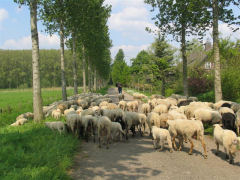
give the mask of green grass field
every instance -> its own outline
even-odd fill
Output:
[[[13,123],[18,115],[29,111],[32,112],[32,92],[30,88],[26,90],[0,90],[0,107],[3,111],[0,115],[0,179],[9,179],[13,180],[17,179],[21,180],[30,179],[41,179],[45,180],[50,179],[70,179],[67,173],[67,169],[71,166],[74,153],[79,144],[79,140],[71,135],[61,135],[56,132],[54,132],[44,126],[43,122],[46,121],[52,121],[55,119],[47,118],[41,123],[37,124],[32,121],[31,120],[22,126],[14,127],[8,126]],[[57,100],[61,99],[61,88],[50,89],[42,89],[43,104],[45,105],[49,104]],[[73,95],[73,89],[68,89],[68,96]]]

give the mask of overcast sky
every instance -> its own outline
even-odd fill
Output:
[[[142,2],[145,0],[105,0],[106,4],[112,4],[112,11],[111,16],[108,23],[110,30],[110,38],[112,39],[113,45],[111,49],[112,57],[116,57],[115,56],[119,48],[123,49],[128,63],[131,58],[135,57],[140,50],[147,49],[154,39],[153,35],[145,31],[145,28],[148,27],[155,28],[151,18],[153,15],[150,11],[150,7]],[[0,49],[31,49],[30,23],[29,10],[27,7],[23,6],[21,8],[11,0],[0,0]],[[39,20],[38,25],[40,44],[40,49],[59,49],[59,38],[57,34],[52,36],[50,36],[44,32],[44,27]],[[240,35],[239,31],[234,33],[233,34],[226,24],[220,24],[219,27],[220,31],[224,37],[232,35],[232,39],[240,39]],[[175,46],[179,46],[176,42],[172,41],[171,43]],[[239,9],[234,9],[234,11],[240,11]]]

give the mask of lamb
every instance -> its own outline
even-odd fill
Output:
[[[147,124],[147,119],[146,115],[142,113],[138,113],[140,120],[140,125],[144,127],[144,131],[145,133],[146,122]]]
[[[219,112],[218,111],[214,111],[209,109],[203,108],[199,108],[201,109],[197,109],[194,113],[194,117],[198,120],[202,121],[204,123],[210,123],[214,124],[219,123],[221,122],[222,118]]]
[[[187,119],[187,117],[185,116],[186,115],[179,112],[177,110],[173,110],[171,111],[170,111],[167,113],[173,117],[173,119]]]
[[[127,105],[126,101],[123,101],[123,100],[119,102],[118,107],[119,108],[123,110],[124,112],[126,109]]]
[[[80,115],[83,110],[82,107],[78,107],[78,110],[77,108],[76,113]]]
[[[153,112],[160,114],[159,115],[163,113],[167,113],[168,111],[168,107],[164,104],[159,104],[161,105],[157,105],[153,110]]]
[[[147,116],[148,113],[150,113],[151,109],[149,104],[147,103],[143,103],[145,104],[142,104],[141,108],[141,112],[145,114]]]
[[[71,112],[75,112],[75,109],[73,108],[69,108],[71,109],[66,109],[64,112],[65,117],[67,114]]]
[[[237,151],[237,147],[240,143],[240,142],[236,135],[233,131],[229,130],[225,130],[221,128],[219,124],[215,124],[214,126],[214,130],[213,134],[214,136],[214,140],[216,144],[217,147],[216,156],[219,152],[219,145],[222,145],[226,154],[226,159],[230,159],[229,163],[232,164],[234,163],[234,158],[235,154]]]
[[[235,123],[236,119],[235,114],[229,113],[225,113],[222,115],[222,119],[223,129],[226,129],[234,131],[235,133],[237,132],[236,127],[236,121]]]
[[[111,122],[111,139],[114,140],[118,137],[120,138],[120,141],[122,141],[122,136],[126,135],[125,134],[123,130],[122,131],[122,127],[120,123],[116,122]]]
[[[59,121],[55,121],[57,122],[45,122],[46,127],[47,127],[53,130],[57,130],[60,134],[63,133],[67,132],[66,131],[66,126],[63,122]]]
[[[18,119],[15,123],[13,123],[9,126],[18,126],[22,125],[28,121],[26,118],[20,118],[22,119]]]
[[[158,114],[154,112],[152,112],[148,114],[147,118],[147,122],[150,132],[149,136],[150,135],[151,137],[152,133],[152,127],[156,122],[160,120],[160,118]]]
[[[107,150],[109,147],[109,143],[111,136],[111,122],[109,118],[105,116],[102,116],[101,118],[100,116],[97,122],[98,132],[99,148],[101,148],[101,144],[103,136],[105,135],[107,140],[106,146]]]
[[[53,110],[52,113],[52,117],[56,119],[59,119],[62,115],[61,110],[59,109],[55,109],[57,110]]]
[[[178,120],[171,121],[167,121],[167,123],[169,127],[168,129],[172,137],[172,140],[174,149],[178,149],[176,147],[175,139],[178,135],[180,141],[180,145],[178,150],[181,150],[183,143],[183,138],[189,140],[190,144],[191,142],[191,147],[189,153],[189,155],[192,155],[192,153],[194,145],[192,141],[192,137],[196,137],[196,139],[201,141],[203,149],[204,149],[204,158],[207,158],[206,146],[204,140],[204,130],[202,122],[198,120],[190,120],[176,119]]]
[[[160,140],[160,143],[161,147],[159,151],[162,151],[164,146],[164,142],[167,141],[168,143],[169,148],[171,153],[173,152],[172,147],[172,143],[170,134],[168,130],[156,127],[157,126],[153,126],[152,129],[153,140],[154,148],[157,149],[159,142]]]
[[[124,100],[124,94],[119,94],[118,97],[119,101]]]

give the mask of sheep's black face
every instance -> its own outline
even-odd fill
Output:
[[[117,117],[116,120],[116,122],[120,123],[122,127],[122,129],[125,129],[126,127],[126,125],[122,118],[123,117]]]

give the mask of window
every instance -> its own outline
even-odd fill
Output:
[[[211,69],[212,67],[212,63],[210,62],[206,62],[205,65],[205,69]]]

